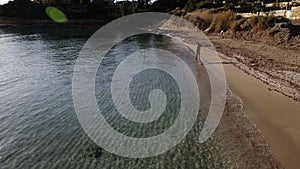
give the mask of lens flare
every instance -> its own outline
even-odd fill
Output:
[[[46,13],[49,17],[50,18],[55,22],[58,23],[66,23],[68,20],[65,14],[60,10],[54,7],[50,6],[51,7],[47,7],[45,11],[46,11]]]

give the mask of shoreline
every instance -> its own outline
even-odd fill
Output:
[[[258,127],[266,141],[270,146],[271,150],[287,169],[297,169],[300,164],[298,158],[300,155],[300,125],[296,119],[300,119],[299,89],[297,87],[293,88],[293,83],[298,84],[297,79],[288,77],[286,77],[283,81],[278,74],[281,70],[274,71],[273,69],[267,70],[264,68],[260,69],[261,65],[257,66],[249,66],[245,60],[250,59],[233,53],[239,50],[232,50],[233,56],[228,56],[222,53],[219,53],[220,57],[225,61],[235,63],[231,65],[224,65],[229,86],[236,95],[242,99],[244,107],[243,110],[248,119]],[[293,72],[295,78],[298,74],[297,71]],[[220,42],[215,38],[213,43]],[[225,52],[227,55],[230,50],[226,49]],[[233,41],[230,39],[226,39],[226,41]],[[232,45],[227,48],[231,49]],[[219,48],[221,44],[217,44]],[[287,67],[290,65],[283,65]]]
[[[224,65],[227,75],[227,81],[231,89],[243,102],[243,111],[250,121],[254,123],[258,127],[266,141],[270,146],[271,150],[287,168],[293,169],[297,169],[300,163],[299,163],[298,159],[300,152],[300,136],[297,132],[300,127],[300,125],[297,121],[300,117],[299,113],[296,112],[298,107],[300,111],[300,105],[296,102],[285,96],[279,93],[268,90],[268,86],[259,80],[247,74],[234,65]]]
[[[0,17],[0,28],[29,28],[58,27],[77,28],[93,28],[91,27],[99,28],[107,23],[111,21],[112,20],[106,20],[88,19],[68,20],[68,22],[63,24],[59,24],[49,19],[35,19],[25,18],[5,17]]]
[[[236,162],[238,166],[242,166],[242,168],[284,168],[281,163],[278,159],[273,153],[270,147],[261,131],[246,115],[243,109],[243,102],[238,95],[235,95],[230,88],[227,87],[227,99],[225,108],[223,116],[219,125],[214,135],[219,138],[221,142],[225,145],[223,153],[233,157],[236,155],[234,151],[239,150],[239,155],[235,156],[238,160]],[[194,51],[196,51],[196,45],[195,47],[196,42],[193,42],[193,34],[197,33],[194,28],[189,27],[185,27],[179,23],[177,24],[180,26],[169,24],[168,23],[163,26],[159,29],[165,30],[176,31],[180,31],[180,29],[189,30],[190,34],[181,36],[175,33],[175,35],[170,34],[168,35],[179,40],[183,42],[187,46]],[[200,67],[199,73],[203,73],[204,66],[197,66]],[[188,39],[188,41],[184,41],[184,39]]]

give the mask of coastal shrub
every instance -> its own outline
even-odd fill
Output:
[[[47,18],[47,16],[44,11],[45,11],[44,7],[40,4],[35,3],[29,0],[25,0],[23,1],[9,1],[7,4],[1,5],[1,16],[6,17],[13,17],[32,18],[38,18],[36,19],[43,18]]]
[[[263,5],[261,1],[255,1],[253,4],[253,12],[259,12],[263,11]]]
[[[208,25],[209,23],[208,27],[209,26],[213,19],[215,11],[214,10],[204,9],[199,9],[191,13],[194,15],[198,17],[203,19]]]
[[[183,16],[185,13],[178,7],[176,8],[170,12],[172,14],[176,16]]]
[[[246,20],[244,19],[237,19],[237,20],[233,22],[230,26],[230,29],[229,29],[231,33],[234,33],[238,31],[241,31],[241,24]]]
[[[270,27],[270,23],[269,25],[271,18],[269,17],[259,16],[261,17],[256,17],[257,19],[257,28],[260,29],[266,29]]]
[[[210,32],[218,32],[216,33],[223,31],[221,30],[225,31],[229,30],[231,28],[231,24],[236,20],[236,13],[230,10],[229,11],[225,11],[220,13],[218,13],[213,16],[213,18],[212,22],[210,26]]]
[[[61,5],[61,1],[57,0],[49,0],[49,4],[51,5],[55,5],[53,6],[57,5]]]
[[[175,9],[176,7],[180,7],[178,8],[183,9],[185,6],[187,2],[187,0],[157,0],[153,2],[152,7],[154,7],[160,9],[160,11],[169,12],[171,10]]]
[[[225,10],[233,10],[236,8],[234,7],[238,5],[238,0],[225,0],[225,7],[224,5]]]
[[[264,30],[274,26],[274,23],[281,22],[287,22],[287,20],[281,19],[280,19],[273,17],[257,16],[249,18],[244,18],[241,16],[236,14],[234,11],[230,10],[221,12],[217,12],[217,10],[207,9],[198,9],[184,16],[184,18],[188,20],[194,24],[202,30],[208,30],[206,31],[211,32],[218,33],[222,31],[222,30],[226,32],[234,33],[238,31],[247,31]]]
[[[202,8],[209,9],[219,7],[217,5],[209,1],[203,1],[198,3],[197,4],[197,9],[204,9]]]
[[[252,27],[255,29],[266,29],[270,27],[270,23],[269,25],[271,18],[272,17],[260,16],[255,16],[257,17],[252,17],[250,21],[251,21],[254,23],[251,25],[255,25]]]
[[[240,8],[236,8],[235,11],[238,13],[249,13],[254,11],[254,9],[253,5],[252,5],[245,3],[241,3],[240,6]]]
[[[241,23],[241,27],[240,25],[242,31],[248,31],[254,28],[252,27],[254,26],[252,21],[249,21],[252,19],[250,18],[248,19],[242,24]]]
[[[197,5],[196,7],[197,4],[195,0],[188,0],[184,8],[184,9],[186,12],[190,12],[196,9]]]
[[[121,1],[120,7],[120,11],[122,16],[123,16],[127,15],[131,13],[129,7],[130,9],[130,2],[126,1],[122,2]]]
[[[4,15],[4,9],[1,5],[0,8],[0,17]]]
[[[262,30],[266,29],[270,27],[270,25],[272,18],[270,17],[260,16],[256,16],[254,17],[248,18],[247,21],[246,21],[241,25],[241,29],[244,31],[248,31],[253,29],[256,30],[260,30],[258,29]]]
[[[203,30],[208,29],[213,19],[214,15],[214,10],[204,9],[200,9],[193,11],[191,14],[184,18],[190,21],[197,26],[198,26],[199,29]]]

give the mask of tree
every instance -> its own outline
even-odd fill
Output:
[[[14,0],[14,3],[19,6],[24,5],[26,5],[31,4],[31,0]]]
[[[106,8],[108,4],[107,5],[107,1],[103,0],[95,0],[94,1],[93,0],[91,4],[90,2],[87,7],[87,13],[88,17],[93,18],[99,18],[104,17],[107,13],[107,8]]]
[[[52,5],[60,5],[61,4],[61,0],[49,0],[49,3]]]
[[[127,1],[125,1],[121,3],[120,6],[121,15],[124,16],[128,14],[129,2]]]
[[[227,10],[233,10],[236,8],[234,7],[238,5],[238,0],[225,0],[225,4],[224,8]]]
[[[263,8],[262,2],[258,1],[255,1],[253,5],[254,9],[254,12],[258,12],[258,15],[260,11],[261,12]]]
[[[34,3],[38,3],[39,4],[43,2],[40,0],[33,0]]]
[[[176,0],[176,7],[184,8],[184,7],[188,1],[189,0]]]
[[[158,0],[153,3],[153,6],[162,10],[163,11],[169,11],[174,9],[178,7],[181,9],[183,9],[185,6],[188,0]]]
[[[149,6],[151,0],[138,0],[138,7],[140,8],[144,8],[148,6]]]
[[[82,4],[89,4],[90,2],[90,0],[80,0],[79,3]]]

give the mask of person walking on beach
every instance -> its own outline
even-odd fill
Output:
[[[201,46],[198,42],[197,46],[195,58],[196,63],[201,63],[202,64],[200,57]]]

